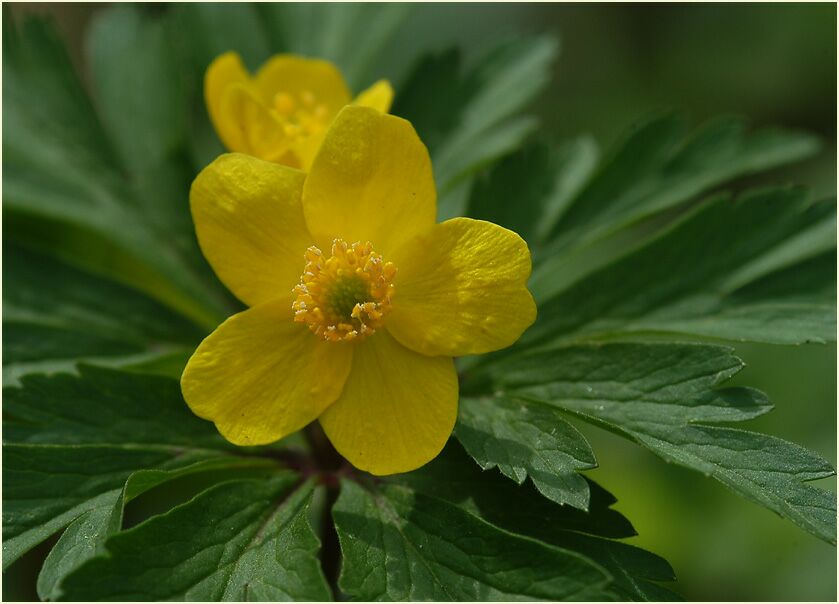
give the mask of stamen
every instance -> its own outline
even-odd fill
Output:
[[[295,322],[306,323],[315,334],[327,341],[345,341],[360,340],[373,334],[382,324],[386,315],[390,310],[394,289],[393,281],[396,275],[396,268],[391,262],[384,262],[381,256],[374,251],[370,242],[347,244],[343,239],[334,239],[330,257],[325,259],[320,249],[314,246],[308,248],[304,255],[306,263],[300,282],[292,291],[297,295],[292,305]]]
[[[279,92],[274,97],[274,104],[277,111],[281,114],[286,116],[290,115],[295,111],[297,104],[291,94],[284,92]]]
[[[306,90],[296,95],[288,92],[278,92],[273,97],[273,104],[274,114],[281,122],[285,136],[292,141],[299,142],[308,137],[319,134],[325,130],[329,116],[329,111],[326,105],[318,100],[312,91]]]
[[[306,90],[301,93],[301,99],[304,104],[308,106],[314,105],[316,101],[316,98],[313,92],[309,90]]]

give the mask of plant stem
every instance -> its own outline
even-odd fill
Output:
[[[340,569],[341,554],[340,545],[331,512],[338,495],[338,486],[332,487],[326,486],[326,500],[323,507],[322,516],[322,539],[321,556],[322,570],[336,601],[340,599],[340,593],[338,585],[338,580]]]
[[[310,448],[310,452],[318,467],[322,474],[329,474],[333,473],[342,467],[345,463],[343,459],[334,448],[320,426],[317,422],[312,422],[304,428],[303,434]]]
[[[338,578],[340,570],[341,551],[337,533],[334,524],[331,512],[339,493],[340,485],[339,476],[346,463],[331,444],[320,426],[316,421],[305,427],[303,432],[310,449],[310,453],[318,468],[319,482],[326,488],[326,498],[322,512],[321,525],[322,535],[321,560],[323,572],[336,600],[339,600],[340,592],[338,586]]]

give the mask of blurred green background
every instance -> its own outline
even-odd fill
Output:
[[[806,183],[820,196],[836,196],[836,8],[835,4],[600,4],[418,4],[391,52],[380,58],[379,72],[398,81],[418,52],[458,45],[474,58],[489,41],[522,33],[552,32],[561,38],[562,50],[551,85],[532,110],[543,118],[543,136],[557,138],[590,133],[607,149],[636,120],[662,109],[680,109],[696,123],[718,114],[745,114],[757,125],[772,124],[808,129],[824,138],[824,151],[815,159],[760,177],[760,183]],[[690,600],[836,600],[836,550],[763,509],[743,501],[706,477],[664,463],[638,447],[605,432],[584,425],[602,467],[590,473],[619,498],[618,508],[632,520],[640,534],[632,541],[669,559],[680,578],[674,589]],[[738,344],[737,351],[748,365],[736,381],[765,391],[778,408],[747,426],[805,445],[836,464],[836,346],[773,347]],[[107,5],[13,4],[12,12],[46,12],[54,15],[79,67],[83,65],[83,35],[92,15]],[[835,490],[835,478],[824,485]]]

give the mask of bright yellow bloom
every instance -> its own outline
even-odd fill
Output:
[[[206,71],[204,87],[206,103],[211,120],[220,138],[228,149],[304,170],[308,170],[330,124],[343,106],[352,103],[388,112],[394,93],[388,81],[380,80],[352,101],[349,89],[337,68],[328,61],[304,58],[288,54],[276,55],[266,62],[253,77],[247,71],[237,53],[229,52],[216,58]]]
[[[229,318],[202,342],[185,369],[181,382],[185,399],[195,414],[213,421],[226,438],[239,446],[271,443],[318,419],[334,447],[356,467],[380,475],[413,470],[437,456],[450,435],[457,415],[458,381],[452,357],[490,352],[511,345],[535,319],[536,307],[526,285],[532,265],[527,245],[517,234],[488,222],[459,217],[436,225],[436,194],[428,152],[409,122],[369,108],[350,106],[338,113],[308,174],[242,154],[223,155],[202,171],[191,187],[191,208],[201,249],[221,280],[250,308]]]

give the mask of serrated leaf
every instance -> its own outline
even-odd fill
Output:
[[[598,157],[597,146],[591,138],[583,137],[567,141],[555,147],[545,144],[529,145],[502,159],[485,175],[477,178],[470,195],[466,214],[473,218],[490,221],[515,231],[533,246],[542,243],[553,225],[590,176],[596,165]]]
[[[446,499],[491,522],[511,526],[513,531],[528,534],[538,534],[538,538],[550,540],[554,533],[561,535],[567,530],[611,538],[633,537],[637,534],[629,520],[611,507],[616,501],[613,495],[588,478],[584,478],[590,491],[590,504],[587,512],[568,506],[559,505],[545,498],[529,483],[518,485],[494,470],[482,470],[455,439],[451,439],[439,456],[421,468],[412,472],[391,477],[388,480],[434,497]],[[513,500],[517,505],[508,505]]]
[[[455,51],[425,57],[418,63],[410,77],[398,91],[393,113],[410,120],[430,149],[440,198],[438,208],[441,219],[464,213],[470,174],[488,163],[510,152],[535,128],[536,122],[529,117],[510,118],[547,85],[550,66],[558,51],[557,41],[549,37],[535,37],[500,43],[482,58],[475,67],[462,74],[460,54]],[[442,98],[444,102],[428,103],[422,99]]]
[[[4,543],[11,543],[12,550],[3,550],[6,564],[53,533],[68,525],[46,560],[38,579],[38,590],[41,597],[55,599],[60,592],[60,582],[66,574],[94,555],[108,536],[120,529],[124,504],[150,488],[183,475],[224,470],[248,471],[276,465],[268,459],[223,454],[230,447],[209,424],[193,415],[184,404],[177,380],[98,367],[80,366],[78,375],[24,376],[21,386],[4,389],[4,465],[4,510],[13,514],[4,518]],[[14,528],[19,519],[37,519],[23,532]],[[80,485],[90,485],[79,495],[72,490]]]
[[[11,234],[50,250],[72,255],[83,265],[137,287],[208,326],[215,325],[223,311],[223,294],[212,281],[207,282],[207,269],[182,249],[178,240],[158,231],[145,217],[143,200],[139,198],[114,149],[70,64],[65,51],[52,29],[36,17],[27,18],[3,57],[4,109],[8,122],[3,132],[3,183],[4,209],[14,221],[35,222],[44,228],[15,228]],[[85,247],[90,236],[107,255],[92,254]],[[187,190],[179,200],[185,203]],[[180,182],[188,183],[189,173]],[[162,179],[169,176],[154,173]]]
[[[660,457],[714,477],[735,492],[783,516],[814,535],[833,543],[836,539],[836,495],[805,483],[835,474],[829,463],[798,445],[758,433],[707,424],[748,420],[772,409],[764,395],[749,388],[717,388],[744,365],[728,348],[698,344],[616,343],[599,345],[584,345],[532,352],[507,361],[495,372],[496,386],[512,398],[546,404],[574,413],[578,417],[613,430],[650,449]]]
[[[260,600],[264,601],[293,600],[323,601],[331,598],[317,559],[319,544],[306,516],[312,493],[311,483],[298,488],[296,475],[287,472],[266,480],[245,480],[222,483],[203,492],[190,501],[107,539],[104,553],[90,560],[64,580],[62,598],[69,600]]]
[[[197,274],[206,273],[206,279],[212,279],[198,248],[188,204],[186,200],[193,173],[186,160],[188,82],[182,75],[178,62],[174,60],[176,46],[167,34],[168,20],[144,11],[138,6],[125,4],[99,12],[92,22],[86,40],[93,85],[94,100],[105,131],[115,150],[135,197],[143,201],[136,207],[158,237],[177,248],[178,252]]]
[[[218,452],[196,450],[186,451],[182,448],[160,446],[3,444],[3,564],[5,568],[21,555],[90,510],[113,505],[114,491],[120,491],[130,475],[137,470],[152,468],[167,470],[181,468],[205,459],[220,456]]]
[[[746,132],[745,121],[735,118],[717,118],[706,123],[686,140],[686,122],[677,116],[671,115],[652,119],[639,125],[609,155],[583,189],[567,200],[558,214],[542,220],[544,249],[534,250],[533,290],[541,300],[555,295],[583,276],[625,255],[627,246],[633,247],[665,226],[700,194],[714,190],[731,179],[799,160],[813,154],[819,147],[818,141],[809,134],[772,128]]]
[[[83,513],[69,524],[47,556],[39,574],[36,585],[38,596],[45,601],[54,601],[60,598],[61,592],[60,583],[64,577],[96,553],[110,534],[120,530],[123,490],[113,489],[104,496],[99,505]]]
[[[78,375],[58,374],[53,376],[35,375],[23,377],[20,387],[4,388],[4,442],[64,444],[134,444],[175,445],[187,447],[230,448],[210,423],[192,414],[183,400],[179,383],[171,378],[125,372],[120,370],[82,365]]]
[[[3,273],[6,286],[3,292],[3,360],[5,384],[15,383],[20,376],[35,371],[70,369],[81,359],[106,359],[110,362],[131,363],[194,347],[203,335],[203,329],[139,292],[75,268],[50,257],[7,243],[4,247]]]
[[[451,504],[396,486],[374,487],[369,490],[353,482],[344,480],[333,513],[343,553],[343,562],[339,585],[347,594],[361,600],[511,600],[534,599],[565,600],[570,599],[593,600],[611,599],[608,574],[583,556],[506,532]]]
[[[541,301],[537,323],[523,336],[523,343],[588,338],[606,334],[633,332],[661,332],[783,344],[830,341],[836,338],[835,286],[836,270],[827,257],[834,255],[836,210],[834,201],[810,203],[803,191],[793,189],[774,189],[751,193],[734,202],[724,197],[707,202],[656,238],[609,265],[590,274],[556,296],[547,298],[537,276],[533,280],[534,295]],[[797,280],[788,278],[800,268],[804,268]]]
[[[468,75],[467,88],[470,92],[467,103],[461,113],[457,128],[433,154],[437,177],[443,188],[474,166],[494,157],[498,157],[511,149],[511,143],[489,145],[489,149],[474,157],[474,150],[484,146],[483,140],[498,140],[499,130],[510,127],[513,122],[501,123],[520,109],[546,86],[550,77],[550,65],[558,53],[558,42],[553,38],[544,36],[523,39],[499,45],[482,59],[476,69]],[[522,129],[512,138],[518,143],[534,124]]]
[[[120,5],[97,14],[88,34],[88,49],[97,102],[104,127],[118,152],[121,164],[127,166],[133,174],[142,174],[144,170],[164,159],[170,159],[183,140],[185,123],[184,106],[184,83],[180,80],[177,65],[171,58],[174,49],[167,38],[163,21],[133,5]]]
[[[820,147],[816,138],[806,133],[769,128],[747,133],[744,120],[737,118],[718,118],[706,123],[686,140],[687,129],[685,121],[678,116],[670,115],[650,120],[636,128],[616,150],[561,217],[552,234],[556,240],[553,249],[579,245],[608,231],[649,215],[680,204],[735,177],[791,162],[813,154]]]
[[[589,492],[587,482],[577,471],[596,467],[596,460],[586,439],[562,417],[561,412],[545,407],[529,406],[505,397],[484,397],[480,398],[461,398],[455,434],[466,450],[483,469],[498,467],[503,474],[521,484],[529,476],[540,493],[559,504],[568,504],[583,510],[588,510]]]
[[[604,537],[618,538],[635,536],[635,532],[628,520],[609,507],[617,500],[596,483],[587,480],[592,493],[590,511],[586,513],[566,506],[559,506],[543,498],[529,486],[515,486],[492,471],[481,471],[455,442],[450,442],[438,458],[417,471],[396,477],[396,481],[419,491],[451,502],[506,530],[578,552],[596,561],[612,574],[614,581],[613,588],[622,600],[672,600],[680,598],[656,581],[674,581],[674,571],[664,559],[642,549]]]
[[[62,594],[61,583],[64,577],[101,551],[108,537],[121,529],[124,504],[137,496],[165,482],[190,474],[223,470],[241,472],[274,466],[269,460],[226,457],[212,458],[172,470],[138,470],[129,476],[123,488],[109,491],[97,502],[97,506],[85,512],[68,525],[44,562],[37,579],[37,592],[43,600],[58,600]]]

